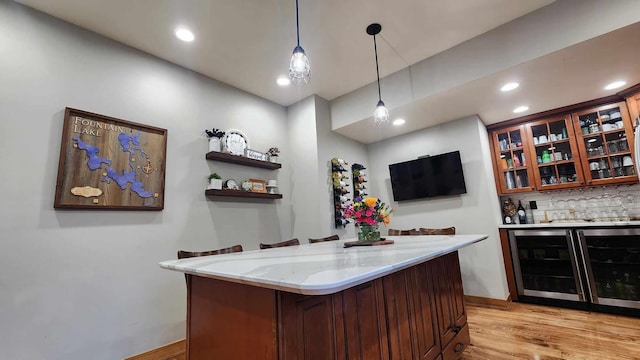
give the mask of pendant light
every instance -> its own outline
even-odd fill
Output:
[[[380,33],[381,29],[381,25],[377,23],[374,23],[369,25],[366,29],[367,34],[372,35],[374,42],[374,47],[376,66],[377,81],[379,100],[376,106],[374,113],[374,124],[379,127],[385,127],[389,122],[389,112],[381,98],[380,83],[379,71],[377,51],[376,37],[375,36]]]
[[[290,63],[289,72],[289,76],[292,82],[297,85],[302,85],[307,84],[310,80],[310,66],[309,61],[306,55],[304,49],[300,45],[299,25],[298,6],[298,0],[296,0],[296,19],[297,41],[297,46],[294,48]]]

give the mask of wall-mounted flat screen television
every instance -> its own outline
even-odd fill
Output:
[[[460,155],[459,151],[455,151],[438,155],[420,158],[408,161],[389,165],[390,176],[394,200],[399,201],[424,198],[455,195],[466,193],[466,188]]]

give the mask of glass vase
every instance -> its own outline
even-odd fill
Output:
[[[369,242],[380,241],[381,237],[378,225],[368,225],[360,224],[358,227],[358,241],[363,242]]]

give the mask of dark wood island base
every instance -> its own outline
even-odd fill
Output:
[[[457,251],[333,294],[311,296],[241,284],[188,274],[187,343],[188,360],[274,359],[286,360],[345,359],[396,359],[449,360],[458,359],[470,342],[458,256]]]

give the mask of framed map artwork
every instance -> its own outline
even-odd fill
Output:
[[[55,195],[54,208],[59,209],[145,210],[162,210],[164,206],[165,161],[166,157],[167,130],[66,107],[65,113]]]

